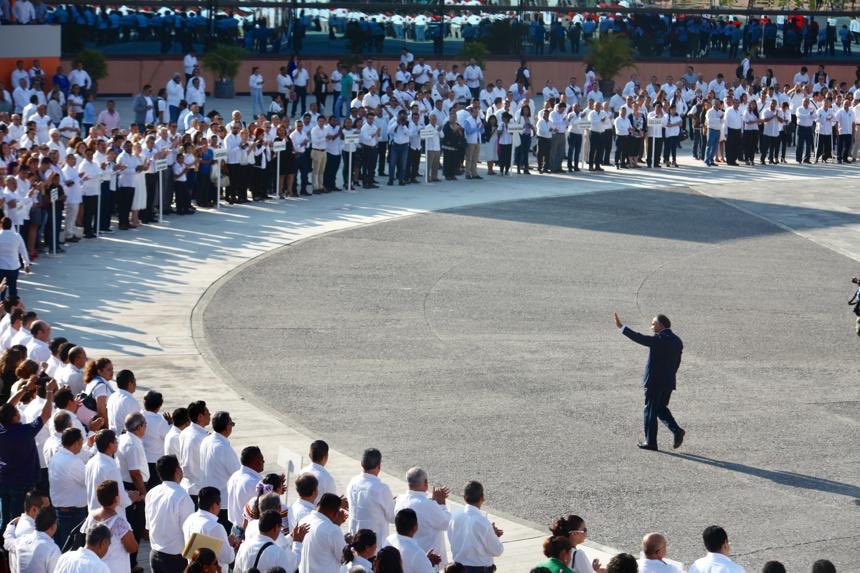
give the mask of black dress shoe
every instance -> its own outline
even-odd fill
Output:
[[[644,450],[656,451],[658,450],[657,446],[651,446],[644,442],[639,442],[638,444],[637,442],[637,447]]]
[[[673,449],[678,449],[683,443],[686,432],[682,428],[679,432],[674,435]]]

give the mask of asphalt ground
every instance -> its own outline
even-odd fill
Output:
[[[369,445],[382,449],[386,471],[400,474],[413,464],[428,468],[432,481],[458,488],[469,478],[484,482],[489,506],[541,525],[570,510],[586,518],[591,538],[636,554],[642,533],[656,529],[669,535],[669,556],[687,563],[702,555],[701,530],[713,522],[727,527],[737,560],[752,572],[772,558],[784,562],[790,571],[808,570],[814,559],[830,558],[840,571],[858,571],[860,550],[860,393],[857,386],[857,341],[845,309],[850,290],[845,283],[856,266],[850,259],[714,199],[684,189],[632,190],[492,204],[416,216],[326,235],[289,246],[248,263],[219,286],[202,313],[206,341],[242,395],[356,458]],[[613,309],[633,328],[645,330],[653,313],[666,312],[686,347],[671,409],[688,434],[683,448],[673,453],[670,434],[661,426],[660,453],[643,452],[634,447],[642,432],[640,379],[647,351],[621,336],[611,322]]]

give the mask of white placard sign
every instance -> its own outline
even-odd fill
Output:
[[[359,143],[360,138],[360,134],[356,133],[344,133],[344,144],[355,144]]]
[[[425,126],[420,131],[420,138],[425,139],[436,136],[438,132],[435,127],[429,126]]]
[[[222,148],[217,148],[213,150],[213,159],[217,161],[219,160],[223,160],[227,158],[227,150]]]
[[[165,159],[159,159],[155,161],[155,169],[157,172],[161,172],[167,169],[168,167],[168,161]]]
[[[514,134],[521,134],[523,130],[523,125],[520,123],[516,122],[512,122],[508,124],[508,129],[509,133]]]
[[[660,118],[654,117],[649,117],[647,121],[647,125],[650,127],[657,126],[663,126],[663,119],[661,116]]]
[[[285,151],[286,147],[286,142],[283,140],[279,141],[277,141],[273,142],[272,147],[273,152],[278,152]]]

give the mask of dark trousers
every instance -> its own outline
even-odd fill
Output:
[[[447,178],[452,178],[457,176],[459,166],[459,162],[461,154],[455,150],[443,150],[442,154],[443,156],[443,175]]]
[[[144,503],[141,501],[130,505],[125,510],[127,520],[131,526],[134,537],[139,543],[145,534],[146,530]],[[135,553],[130,554],[131,567],[134,568],[137,564],[137,559],[138,555],[136,551]],[[130,491],[135,489],[134,484],[124,481],[123,485],[126,491]]]
[[[418,178],[421,155],[421,149],[415,149],[409,146],[407,153],[407,181],[417,182],[417,176]]]
[[[677,150],[679,142],[679,136],[669,136],[665,138],[665,142],[663,150],[663,159],[666,164],[669,164],[671,158],[671,163],[677,163]]]
[[[83,206],[83,221],[84,235],[89,236],[94,235],[97,223],[96,219],[98,210],[98,195],[91,195],[89,196],[83,196],[82,200]]]
[[[758,129],[743,130],[744,160],[749,163],[754,163],[755,159],[756,151],[758,147],[759,132]]]
[[[183,573],[187,565],[187,561],[180,555],[171,555],[152,550],[150,552],[150,565],[152,573]]]
[[[20,269],[0,269],[0,279],[6,279],[6,288],[2,291],[0,291],[0,298],[6,298],[17,297],[17,283]]]
[[[111,218],[115,201],[115,191],[110,191],[107,181],[102,185],[101,192],[102,203],[101,210],[100,231],[106,231],[110,229]]]
[[[14,518],[19,516],[24,511],[24,502],[26,494],[35,484],[19,485],[0,486],[0,518],[2,521],[0,524],[4,531],[9,522]]]
[[[506,173],[510,171],[512,152],[512,144],[499,144],[499,160],[498,165],[501,172]]]
[[[161,484],[162,482],[156,471],[156,464],[151,462],[148,465],[150,477],[146,484],[147,491],[148,491]]]
[[[797,133],[796,160],[799,162],[804,161],[808,162],[810,160],[813,143],[813,130],[812,126],[797,126]]]
[[[820,158],[824,160],[830,159],[832,156],[832,134],[818,134],[818,137],[816,153],[816,161]]]
[[[155,218],[155,201],[158,191],[160,174],[156,173],[147,173],[145,176],[145,184],[147,197],[145,210],[138,215],[145,222],[152,222]]]
[[[78,508],[72,507],[68,507],[60,508],[56,508],[57,522],[57,530],[54,538],[58,545],[62,548],[75,526],[80,525],[86,518],[88,514],[87,506]]]
[[[727,129],[726,144],[726,159],[728,164],[735,164],[742,153],[742,134],[740,129]]]
[[[385,176],[385,168],[387,163],[390,163],[391,159],[391,151],[388,142],[381,141],[377,144],[378,166],[378,176]]]
[[[650,446],[657,447],[657,421],[660,419],[673,434],[677,434],[681,430],[668,407],[672,390],[653,389],[645,387],[644,422],[645,441]]]
[[[528,170],[529,162],[529,157],[531,141],[531,135],[520,134],[520,144],[515,151],[515,165],[520,168]]]
[[[589,156],[588,160],[589,166],[589,170],[600,166],[600,162],[603,157],[602,142],[602,132],[591,131],[589,137]]]
[[[297,167],[297,172],[294,181],[294,187],[292,191],[295,192],[297,186],[299,187],[301,193],[306,193],[308,184],[309,174],[311,170],[311,165],[308,154],[304,153],[295,155],[295,163]]]
[[[538,141],[537,157],[538,171],[546,170],[550,170],[550,152],[552,143],[552,139],[547,137],[538,137],[537,141]]]
[[[295,88],[296,98],[293,102],[290,117],[295,116],[297,106],[301,103],[301,114],[304,115],[306,108],[307,90],[307,86],[302,87],[296,86]]]
[[[693,153],[694,159],[702,160],[704,158],[705,144],[705,138],[701,128],[693,128],[691,132],[693,143]]]
[[[649,167],[653,165],[655,166],[659,166],[664,142],[662,137],[652,138],[654,137],[648,137],[648,150],[646,162]]]
[[[134,192],[134,187],[119,187],[116,193],[116,200],[119,225],[122,227],[127,227],[129,223],[129,218]]]
[[[849,161],[850,152],[852,144],[852,134],[839,134],[837,144],[837,160],[841,162],[845,162]]]
[[[778,158],[779,138],[770,136],[762,135],[761,142],[761,162],[763,165],[766,161],[775,162]]]
[[[407,171],[409,148],[408,143],[393,143],[389,146],[388,153],[388,160],[389,166],[388,181],[390,185],[395,179],[401,184],[405,183],[407,176]]]
[[[338,154],[327,153],[326,163],[324,173],[324,187],[329,190],[332,190],[336,188],[336,179],[337,173],[340,163],[341,156]]]
[[[580,155],[582,146],[582,134],[568,133],[567,138],[568,143],[567,154],[567,169],[579,168]]]
[[[364,187],[369,187],[375,183],[374,178],[374,171],[377,161],[377,150],[376,146],[362,145],[362,149],[361,153],[362,157],[362,178]]]

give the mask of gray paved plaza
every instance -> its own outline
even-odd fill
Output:
[[[428,468],[434,480],[457,487],[468,479],[481,479],[493,507],[543,526],[560,511],[573,510],[586,518],[593,538],[628,552],[646,530],[665,531],[670,537],[670,556],[688,563],[702,554],[700,532],[706,524],[726,525],[738,560],[752,571],[773,558],[800,572],[819,556],[833,559],[840,571],[856,569],[859,528],[857,341],[846,306],[856,262],[745,211],[765,210],[809,229],[857,224],[860,215],[812,207],[768,207],[766,202],[743,200],[737,208],[685,187],[606,191],[576,196],[500,202],[433,213],[334,233],[290,246],[253,261],[219,285],[201,312],[207,343],[245,397],[289,417],[353,457],[372,444],[384,452],[386,469],[399,475],[416,463]],[[641,433],[641,373],[647,352],[619,335],[610,318],[615,308],[633,328],[646,329],[651,315],[666,312],[687,346],[672,409],[689,434],[682,450],[671,452],[669,432],[661,428],[661,453],[643,453],[634,446]]]

